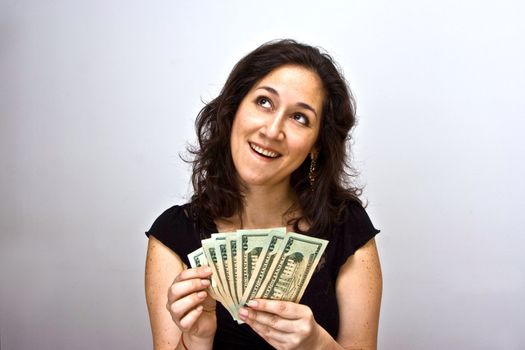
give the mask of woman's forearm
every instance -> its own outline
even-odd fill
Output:
[[[364,345],[355,345],[343,346],[338,343],[325,329],[319,326],[320,329],[317,344],[313,347],[314,349],[335,350],[377,350],[376,344]]]
[[[179,342],[179,346],[175,349],[180,350],[213,350],[213,338],[205,339],[194,337],[188,334],[183,333],[181,335],[181,339]]]
[[[340,346],[337,342],[325,329],[318,325],[319,329],[319,335],[317,338],[317,342],[313,348],[314,349],[338,350],[344,350],[344,348]]]

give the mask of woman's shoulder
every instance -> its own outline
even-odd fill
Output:
[[[381,231],[376,229],[371,220],[362,203],[356,200],[346,203],[341,219],[332,237],[334,248],[337,252],[338,259],[340,264],[344,263],[349,256],[353,255],[356,251],[367,243],[371,239]]]
[[[191,207],[188,203],[181,205],[175,205],[167,209],[155,220],[150,229],[145,233],[148,237],[153,236],[167,247],[179,255],[183,262],[187,264],[187,254],[200,247],[201,234],[195,222],[192,218],[191,211]]]
[[[361,201],[357,200],[349,200],[346,204],[344,208],[341,222],[341,226],[347,230],[360,232],[365,231],[375,231],[380,232],[373,225],[371,220],[364,206]]]
[[[148,236],[153,233],[157,233],[161,231],[165,231],[174,230],[182,224],[186,225],[185,224],[190,221],[189,203],[179,205],[175,205],[163,211],[155,220],[149,231],[145,232]]]

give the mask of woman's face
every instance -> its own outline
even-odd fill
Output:
[[[272,71],[262,79],[255,84],[241,102],[235,116],[231,132],[230,146],[235,167],[242,183],[248,186],[255,186],[274,185],[288,183],[291,173],[299,167],[310,153],[315,151],[315,144],[319,133],[324,93],[321,81],[317,74],[301,66],[295,65],[284,65]]]

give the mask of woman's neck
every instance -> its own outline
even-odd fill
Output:
[[[295,196],[293,192],[289,187],[285,190],[269,189],[265,187],[252,187],[245,194],[245,205],[244,210],[241,214],[240,219],[242,228],[247,229],[286,226],[286,220],[284,216],[289,210],[295,201]]]
[[[221,218],[214,220],[219,232],[230,232],[239,229],[249,229],[279,227],[286,226],[290,218],[298,214],[294,210],[290,210],[293,205],[296,201],[296,196],[288,183],[284,184],[269,186],[251,186],[243,191],[244,201],[245,205],[242,212],[234,215],[228,218]]]

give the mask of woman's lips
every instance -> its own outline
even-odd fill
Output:
[[[249,144],[252,150],[254,151],[258,154],[268,158],[277,158],[282,154],[279,154],[279,153],[262,147],[258,145],[251,142],[249,142]]]

